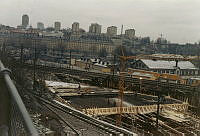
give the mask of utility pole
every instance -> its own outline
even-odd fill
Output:
[[[156,121],[156,127],[158,131],[158,122],[159,118],[158,120],[159,116],[160,102],[160,94],[158,85],[159,81],[159,78],[157,81],[157,94],[158,92],[157,97],[157,108]]]
[[[160,104],[165,102],[165,98],[164,95],[161,95],[161,90],[159,90],[158,85],[158,84],[160,80],[157,80],[157,94],[158,92],[157,97],[158,97],[157,100],[157,108],[156,121],[156,127],[158,131],[159,123],[159,118],[160,108]]]
[[[36,85],[35,87],[36,83],[36,39],[33,40],[34,48],[34,62],[33,60],[34,64],[34,74],[33,77],[34,75],[33,79],[34,77],[33,82],[33,89],[36,90]]]
[[[23,46],[23,42],[21,42],[21,54],[20,52],[21,57],[20,55],[21,67],[23,64],[23,51],[24,47]]]
[[[6,51],[6,47],[7,41],[3,41],[2,50],[2,59],[1,57],[2,61],[5,61],[6,57],[5,59]]]
[[[115,70],[116,59],[116,55],[114,53],[113,64],[113,71],[112,75],[114,76]]]
[[[139,80],[139,91],[141,94],[141,89],[142,81],[142,77],[140,77]],[[138,92],[136,88],[136,97]]]
[[[62,46],[62,40],[60,36],[59,49],[60,47],[60,59],[59,61],[60,65],[60,69],[61,67],[62,60],[63,56],[62,58],[63,51]]]
[[[160,93],[158,93],[157,107],[156,121],[156,127],[158,131],[158,126],[159,128],[158,124],[159,116],[160,102]]]
[[[70,70],[71,68],[71,59],[72,57],[71,52],[71,48],[70,50],[70,62],[69,66],[70,64]]]
[[[63,39],[61,37],[61,59],[64,59],[65,48],[63,44]]]

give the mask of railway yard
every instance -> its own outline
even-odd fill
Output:
[[[1,12],[5,10],[5,14],[0,15],[1,20],[0,25],[0,136],[200,136],[200,32],[197,26],[200,22],[197,10],[198,0],[192,2],[184,0],[181,2],[161,0],[143,1],[138,0],[132,1],[99,1],[91,0],[85,1],[77,0],[73,3],[68,0],[64,1],[48,2],[36,0],[28,2],[9,0],[0,4]],[[20,14],[23,14],[20,22]]]
[[[125,76],[125,89],[123,93],[123,100],[120,106],[121,99],[119,96],[119,80],[120,76],[116,74],[111,74],[71,68],[55,67],[50,66],[36,65],[34,70],[34,65],[29,63],[24,63],[23,65],[18,61],[10,59],[10,61],[5,63],[15,74],[14,76],[19,88],[24,89],[31,84],[34,71],[37,79],[34,83],[35,88],[30,88],[23,92],[22,92],[24,101],[35,123],[44,128],[50,130],[48,135],[60,136],[64,135],[99,136],[123,135],[132,136],[146,136],[161,135],[165,136],[178,135],[183,136],[200,135],[200,122],[198,110],[198,106],[195,100],[199,97],[199,87],[184,84],[165,82],[157,80],[151,80],[134,78],[129,76]],[[16,66],[23,67],[23,71],[19,72],[15,71],[19,70]],[[117,122],[120,117],[120,126]],[[196,94],[195,97],[191,94]],[[44,130],[39,132],[44,133]]]
[[[142,82],[136,79],[130,79],[130,77],[126,77],[127,84],[127,88],[124,94],[123,102],[121,109],[119,106],[118,88],[114,82],[104,81],[104,79],[110,79],[108,74],[90,72],[71,69],[67,69],[51,67],[37,66],[38,75],[37,76],[39,85],[38,85],[36,93],[29,92],[34,102],[33,106],[31,103],[31,109],[37,109],[33,112],[34,116],[37,112],[41,124],[42,124],[53,131],[55,135],[86,135],[90,136],[99,135],[189,135],[200,135],[199,126],[200,121],[198,116],[194,116],[193,106],[188,101],[192,102],[189,97],[179,97],[179,100],[174,98],[169,95],[170,93],[164,93],[163,100],[160,104],[159,115],[157,114],[158,98],[158,91],[157,93],[158,86],[164,90],[176,88],[181,89],[186,93],[189,91],[197,91],[197,88],[185,85],[184,87],[178,84],[161,82],[154,82],[146,80],[142,80]],[[32,66],[28,64],[24,64],[25,71],[30,74],[32,72]],[[121,125],[117,127],[116,122],[120,112],[122,114]],[[152,93],[147,93],[145,89],[150,88],[151,85],[151,90],[157,90]],[[45,75],[39,77],[40,73],[39,71],[45,71]],[[45,89],[41,89],[40,84],[44,86]],[[114,75],[117,81],[117,75]],[[43,81],[39,79],[43,77]],[[93,82],[97,80],[96,84]],[[130,82],[132,86],[127,83]]]

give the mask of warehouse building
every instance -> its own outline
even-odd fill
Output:
[[[138,69],[142,69],[144,70],[156,72],[161,73],[177,74],[181,76],[195,76],[200,75],[200,72],[198,68],[193,65],[190,61],[179,61],[176,67],[176,62],[174,61],[158,60],[142,59],[141,59],[134,62],[131,67]]]

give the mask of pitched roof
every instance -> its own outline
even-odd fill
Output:
[[[153,60],[141,59],[142,62],[148,67],[152,69],[175,69],[176,63],[175,61],[171,61],[159,60]],[[189,61],[179,61],[178,63],[178,67],[181,69],[199,69],[195,67],[194,64],[193,64]]]

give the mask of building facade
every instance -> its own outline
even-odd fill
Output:
[[[38,43],[38,48],[42,49],[40,50],[45,50],[47,56],[57,57],[58,56],[67,56],[68,53],[69,55],[69,51],[71,51],[75,53],[82,53],[87,54],[93,56],[98,56],[100,52],[101,52],[104,48],[108,55],[115,51],[116,46],[113,44],[112,40],[110,40],[108,36],[104,35],[83,34],[78,37],[68,36],[70,37],[57,36],[55,35],[62,34],[61,32],[51,33],[41,33],[40,31],[36,31],[33,34],[33,30],[17,30],[15,31],[9,31],[9,33],[3,34],[2,35],[2,40],[5,40],[4,36],[8,38],[9,39],[5,41],[10,41],[13,46],[20,46],[20,42],[23,42],[25,48],[32,48],[34,43],[36,39]]]
[[[117,34],[117,27],[115,26],[111,26],[107,28],[107,35],[112,36],[118,35]]]
[[[72,25],[72,32],[76,32],[75,33],[79,32],[79,23],[78,22],[74,22]]]
[[[100,71],[101,72],[110,73],[111,71],[110,62],[101,61],[100,59],[92,59],[86,58],[82,58],[75,61],[75,66],[79,67],[83,69],[92,70]]]
[[[29,19],[28,14],[27,16],[26,14],[22,16],[22,26],[23,28],[27,28],[27,27],[29,24]]]
[[[131,39],[135,37],[135,29],[129,29],[125,30],[125,36]]]
[[[96,23],[92,23],[89,27],[89,33],[100,34],[101,34],[101,25],[100,25]]]
[[[161,74],[165,73],[172,74],[176,74],[182,76],[196,76],[200,75],[200,73],[199,69],[194,66],[190,61],[179,61],[177,66],[176,67],[176,62],[174,61],[156,60],[144,59],[140,59],[142,60],[137,60],[132,66],[133,68],[145,70],[155,72],[161,73]]]
[[[56,22],[55,21],[54,26],[55,31],[60,31],[61,27],[61,22]]]
[[[37,25],[37,29],[44,30],[44,24],[42,22],[38,22]]]

